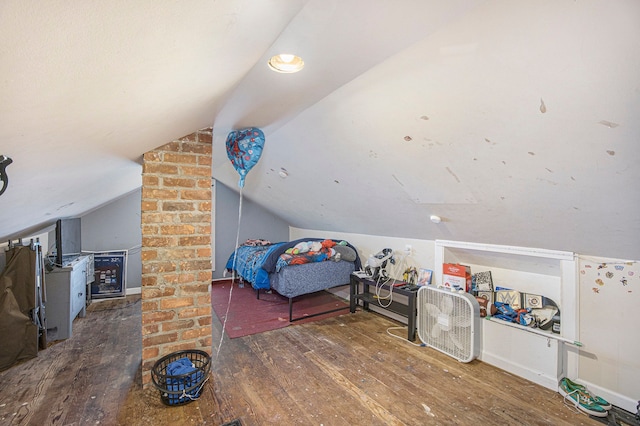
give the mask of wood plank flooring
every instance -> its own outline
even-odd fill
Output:
[[[371,312],[359,312],[237,339],[224,338],[217,357],[216,353],[222,327],[214,315],[212,373],[198,400],[184,406],[170,407],[163,405],[155,388],[142,389],[139,369],[141,361],[141,312],[139,296],[93,303],[89,306],[87,316],[74,320],[74,337],[52,345],[34,358],[0,373],[0,425],[220,425],[238,419],[245,425],[530,425],[596,425],[600,423],[564,405],[561,395],[478,361],[462,364],[432,349],[410,345],[405,339],[390,337],[387,328],[400,326],[393,321]],[[406,330],[388,330],[400,336],[406,336]]]

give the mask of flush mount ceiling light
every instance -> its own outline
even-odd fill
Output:
[[[291,54],[280,54],[274,56],[269,59],[268,64],[271,69],[277,72],[284,73],[294,73],[299,71],[303,69],[304,65],[304,61],[298,56]]]

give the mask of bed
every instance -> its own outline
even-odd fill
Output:
[[[349,284],[351,273],[361,269],[361,262],[356,249],[346,241],[316,238],[302,238],[293,241],[273,243],[262,240],[248,240],[237,248],[230,256],[226,265],[227,272],[234,271],[244,281],[249,282],[256,291],[258,299],[261,291],[273,290],[289,299],[289,322],[309,317],[293,318],[293,303],[295,297],[339,286]],[[314,316],[336,311],[336,309],[316,314]]]

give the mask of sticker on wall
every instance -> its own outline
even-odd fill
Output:
[[[640,262],[634,261],[628,261],[606,262],[595,260],[588,260],[583,258],[579,268],[579,282],[591,289],[590,294],[600,297],[613,297],[620,292],[624,293],[626,297],[637,297],[638,292],[633,293],[634,285],[640,284],[640,269],[638,269]]]

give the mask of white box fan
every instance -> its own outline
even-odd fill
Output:
[[[442,289],[430,286],[423,286],[418,290],[417,299],[417,329],[420,340],[425,344],[462,362],[470,362],[478,356],[480,335],[478,331],[480,318],[479,313],[479,304],[473,296],[467,293],[459,293],[446,289]]]

